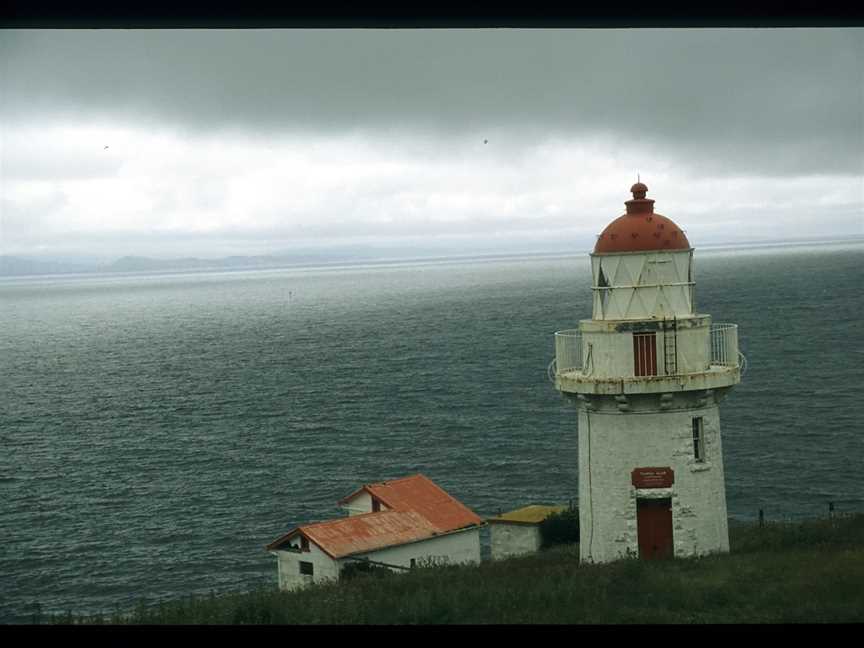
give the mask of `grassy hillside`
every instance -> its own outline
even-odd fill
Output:
[[[418,569],[406,574],[363,574],[347,582],[318,585],[303,591],[287,593],[270,590],[184,600],[151,608],[142,608],[122,618],[66,617],[52,619],[60,623],[208,624],[276,623],[281,624],[541,624],[863,622],[864,613],[864,514],[855,517],[799,523],[771,523],[762,528],[755,525],[733,525],[730,530],[731,554],[699,558],[649,562],[629,559],[606,565],[579,565],[577,545],[558,547],[530,556],[468,567],[443,567]]]

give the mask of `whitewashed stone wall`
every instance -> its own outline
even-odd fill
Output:
[[[719,415],[719,408],[712,402],[703,407],[673,411],[639,411],[639,403],[632,404],[636,411],[620,412],[607,404],[614,399],[595,397],[586,409],[584,402],[579,409],[579,476],[580,550],[583,561],[604,562],[638,554],[638,538],[636,508],[637,497],[671,497],[672,509],[674,556],[679,557],[729,551],[728,528]],[[635,490],[631,482],[631,471],[638,467],[667,467],[675,472],[672,488]],[[697,462],[693,454],[692,418],[703,417],[705,462]],[[695,393],[686,395],[696,402]],[[675,395],[679,402],[685,395]]]
[[[296,553],[291,551],[279,550],[273,552],[277,557],[277,561],[279,588],[283,590],[292,590],[311,585],[312,583],[338,579],[340,568],[338,563],[313,543],[310,543],[310,551]],[[300,561],[312,563],[314,574],[310,577],[300,573]],[[292,540],[292,544],[299,547],[299,538]]]
[[[663,320],[640,322],[598,320],[583,320],[579,323],[582,342],[583,373],[594,379],[607,379],[611,380],[635,376],[633,344],[633,328],[643,331],[656,330],[656,354],[658,375],[662,376],[666,374],[664,351]],[[677,373],[695,373],[708,371],[710,363],[710,335],[711,317],[707,315],[696,315],[678,319],[675,337],[677,348]]]
[[[415,559],[418,566],[424,562],[436,564],[479,564],[481,549],[479,527],[463,531],[438,536],[417,542],[395,546],[357,556],[389,564],[407,567],[411,567],[411,559]],[[349,561],[342,560],[344,565]]]
[[[501,522],[490,523],[490,540],[491,558],[495,560],[537,552],[540,548],[541,540],[539,525],[535,524],[510,524]]]
[[[480,564],[480,527],[438,536],[422,541],[391,547],[355,556],[396,566],[411,567],[411,560],[415,559],[418,566],[425,564]],[[277,557],[279,588],[283,590],[293,590],[327,580],[338,580],[342,567],[356,561],[344,559],[334,560],[313,543],[310,543],[310,551],[298,553],[284,550],[272,551]],[[313,563],[314,576],[310,577],[300,574],[300,561]],[[300,547],[299,537],[290,541],[293,546]]]

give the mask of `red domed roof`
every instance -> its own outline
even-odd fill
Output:
[[[630,188],[635,198],[625,202],[627,213],[612,221],[599,236],[593,253],[610,253],[681,249],[687,249],[691,247],[683,231],[670,219],[653,211],[654,200],[644,198],[648,187],[639,181]]]

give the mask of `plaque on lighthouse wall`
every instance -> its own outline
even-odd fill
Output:
[[[674,482],[674,471],[669,467],[642,467],[633,469],[631,474],[631,478],[633,486],[638,489],[663,488],[670,488]]]

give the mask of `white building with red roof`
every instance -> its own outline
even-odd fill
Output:
[[[298,526],[268,545],[266,549],[277,557],[279,587],[286,591],[324,580],[337,580],[347,565],[361,563],[375,565],[399,571],[426,564],[478,564],[480,560],[480,530],[484,523],[480,517],[421,473],[395,480],[365,485],[338,502],[347,512],[347,517]]]

